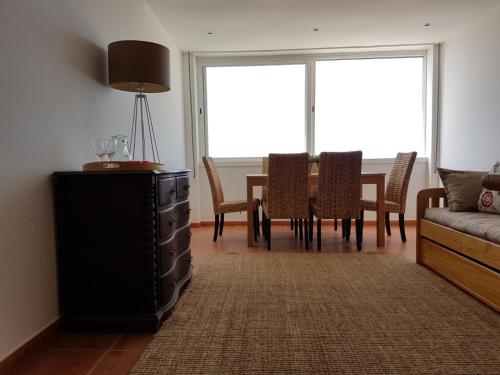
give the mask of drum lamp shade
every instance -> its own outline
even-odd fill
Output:
[[[113,42],[108,45],[108,55],[109,85],[113,88],[124,91],[132,92],[153,93],[164,92],[170,90],[170,54],[169,49],[162,45],[150,42],[133,40],[122,40]]]

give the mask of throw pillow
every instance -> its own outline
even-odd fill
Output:
[[[484,188],[495,191],[500,191],[500,174],[489,174],[484,176],[482,184]]]
[[[481,171],[464,171],[439,168],[437,168],[440,176],[447,196],[449,209],[454,212],[465,211],[477,211],[478,207],[478,198],[482,191],[482,178],[488,173]]]
[[[478,207],[479,211],[485,212],[496,213],[500,214],[500,191],[491,189],[494,188],[496,184],[493,181],[497,181],[500,176],[500,162],[496,162],[489,174],[485,177],[484,182],[490,189],[484,187],[478,201]]]

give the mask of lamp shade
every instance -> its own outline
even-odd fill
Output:
[[[153,93],[170,91],[170,56],[169,49],[162,45],[155,43],[143,41],[130,40],[114,41],[108,45],[108,53],[109,85],[113,88],[124,91],[135,92]]]

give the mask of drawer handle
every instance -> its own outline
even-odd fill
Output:
[[[176,190],[177,189],[173,188],[169,191],[170,195],[175,195],[176,191]]]
[[[186,211],[187,215],[188,214],[193,210],[189,208],[188,208]]]
[[[176,220],[174,219],[171,220],[167,223],[171,226],[173,226],[175,224]]]
[[[188,238],[191,238],[192,237],[192,233],[190,232],[186,234],[187,239]]]
[[[185,185],[184,188],[184,190],[190,190],[188,189],[192,186],[188,184],[189,185]]]
[[[175,287],[176,286],[176,282],[174,281],[172,281],[168,284],[171,286]]]
[[[169,255],[174,256],[175,255],[175,251],[173,250],[169,250],[168,254],[169,252]]]

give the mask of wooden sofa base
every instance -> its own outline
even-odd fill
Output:
[[[466,258],[432,241],[422,238],[421,245],[420,264],[427,266],[442,276],[482,301],[500,312],[500,277],[498,273]]]
[[[452,229],[429,221],[424,219],[425,211],[428,207],[439,207],[442,200],[445,207],[447,206],[445,190],[441,189],[428,189],[420,191],[417,197],[417,262],[433,270],[462,289],[468,292],[500,313],[500,275],[499,271],[500,257],[500,245]]]

